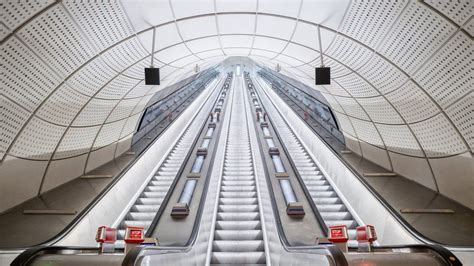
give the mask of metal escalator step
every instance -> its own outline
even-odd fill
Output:
[[[133,220],[148,221],[152,221],[156,215],[156,212],[129,212],[126,217],[127,220]]]
[[[253,240],[233,241],[219,240],[217,241],[213,241],[213,251],[216,252],[248,252],[263,251],[264,249],[264,241],[260,240]]]
[[[329,198],[312,198],[316,205],[317,204],[322,204],[320,205],[327,204],[340,204],[342,203],[340,199],[341,198],[336,197],[333,197]]]
[[[256,205],[219,205],[218,211],[221,212],[254,212],[258,211],[258,205],[254,204]]]
[[[261,229],[261,225],[260,221],[256,220],[252,221],[217,221],[216,224],[216,230],[257,230]]]
[[[321,215],[324,220],[345,220],[352,219],[352,215],[348,212],[347,211],[343,212],[320,212]]]
[[[160,205],[143,205],[135,204],[131,209],[131,211],[142,212],[155,212],[159,210]]]
[[[354,220],[325,220],[326,225],[329,226],[342,225],[346,225],[348,229],[352,229],[356,228],[357,224]]]
[[[236,241],[247,240],[263,240],[263,234],[261,230],[216,230],[214,236],[214,240],[232,240]]]
[[[254,186],[241,186],[233,185],[231,186],[225,185],[221,187],[221,191],[226,192],[230,192],[232,191],[237,192],[241,192],[256,191],[256,187]]]
[[[211,259],[211,263],[228,264],[240,265],[255,264],[261,264],[266,263],[265,252],[214,252]]]
[[[259,220],[260,217],[258,212],[218,212],[217,215],[217,220],[226,221],[244,221],[255,220]]]
[[[220,198],[219,200],[219,204],[228,204],[232,205],[243,204],[249,205],[258,203],[257,198],[253,197],[241,198],[234,198],[228,197],[230,198]]]
[[[337,193],[334,191],[310,191],[310,195],[314,198],[328,198],[337,197]]]
[[[345,205],[341,204],[335,204],[321,205],[317,204],[316,206],[319,211],[322,212],[337,212],[346,211],[346,209]]]

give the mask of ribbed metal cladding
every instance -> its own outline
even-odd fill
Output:
[[[264,243],[258,200],[250,142],[246,119],[244,115],[245,111],[243,94],[241,88],[236,88],[235,97],[233,102],[229,132],[225,155],[224,168],[220,192],[212,250],[211,264],[230,264],[234,265],[257,264],[266,264]],[[235,86],[243,81],[238,79]]]

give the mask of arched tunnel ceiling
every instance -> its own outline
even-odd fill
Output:
[[[193,66],[198,63],[201,69],[215,65],[232,56],[245,56],[262,65],[273,68],[280,63],[283,73],[321,91],[333,108],[350,148],[390,170],[394,170],[434,190],[445,194],[469,206],[474,206],[474,199],[455,198],[460,188],[451,186],[445,168],[451,162],[471,170],[459,177],[472,190],[472,155],[474,149],[472,55],[472,38],[474,27],[472,1],[324,1],[285,1],[263,0],[229,1],[214,0],[182,1],[142,1],[86,3],[74,1],[7,2],[1,6],[5,15],[0,32],[3,65],[2,86],[2,136],[0,154],[2,158],[2,179],[6,179],[20,164],[33,171],[24,172],[24,179],[34,180],[31,191],[25,192],[25,199],[65,182],[97,166],[88,160],[92,153],[108,150],[103,157],[111,159],[126,150],[143,108],[155,92],[193,74]],[[150,65],[152,28],[156,28],[155,61],[161,69],[162,86],[144,86],[143,68]],[[321,26],[321,39],[325,65],[332,68],[332,84],[328,86],[314,86],[314,68],[320,64],[317,29]],[[67,177],[57,177],[60,170],[72,163],[80,165]],[[414,171],[405,169],[407,159],[419,165]]]

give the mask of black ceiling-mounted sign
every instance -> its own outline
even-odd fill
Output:
[[[316,68],[315,69],[315,84],[318,85],[329,85],[330,83],[330,67],[318,67]]]
[[[160,75],[159,68],[145,68],[145,84],[148,85],[160,85]]]

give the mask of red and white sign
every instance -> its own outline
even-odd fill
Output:
[[[368,242],[372,243],[373,241],[377,240],[377,238],[374,226],[372,225],[367,225],[365,226],[361,226],[357,227],[356,232],[357,241],[360,242]]]
[[[127,226],[124,241],[127,243],[140,243],[144,241],[144,227]]]
[[[100,243],[115,243],[117,239],[117,230],[114,228],[109,227],[105,226],[100,226],[97,231],[96,237],[96,241]]]
[[[348,241],[348,236],[347,227],[344,225],[340,225],[338,226],[330,226],[329,229],[329,236],[328,240],[334,243],[344,243]]]

